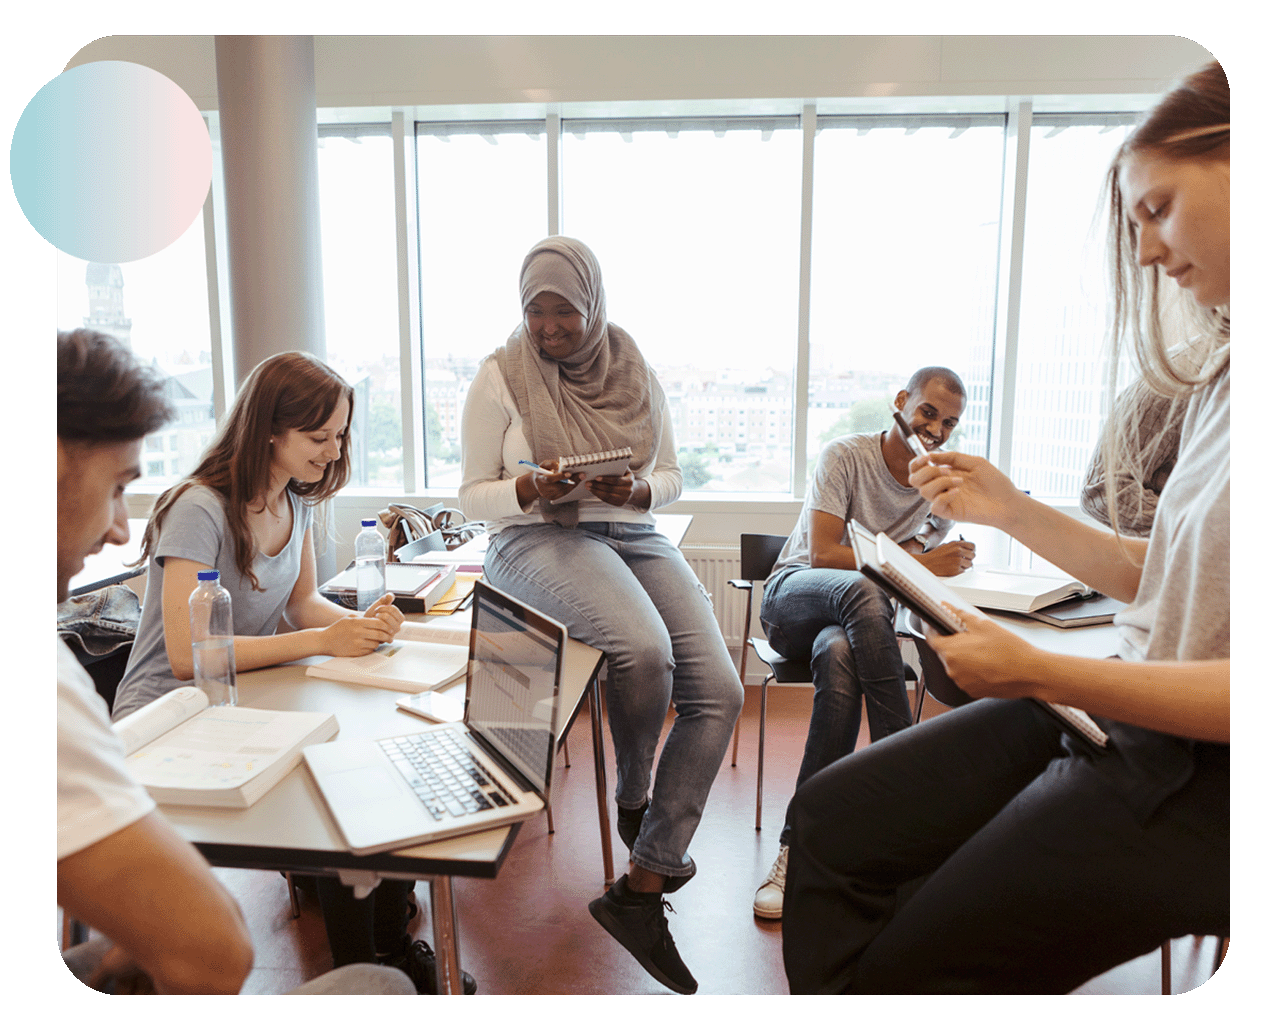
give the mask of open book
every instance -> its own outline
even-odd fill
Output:
[[[595,477],[608,476],[620,476],[626,473],[633,454],[632,448],[628,446],[622,448],[584,455],[562,457],[558,460],[560,472],[580,472],[584,474],[582,480],[567,494],[550,502],[556,504],[579,500],[590,495],[585,483]]]
[[[991,569],[970,569],[948,580],[949,588],[979,608],[1008,611],[1026,614],[1058,603],[1073,597],[1092,596],[1093,590],[1079,581],[1057,577]]]
[[[944,606],[944,602],[963,611],[980,614],[975,606],[955,592],[884,533],[877,534],[873,543],[868,543],[869,532],[851,522],[848,531],[850,544],[859,561],[860,571],[886,589],[942,633],[949,634],[964,631],[963,623]],[[1107,745],[1107,735],[1086,713],[1070,706],[1036,700],[1077,735],[1100,748]]]
[[[115,723],[113,729],[124,744],[127,771],[161,804],[244,807],[252,805],[300,762],[302,747],[331,739],[338,731],[337,719],[332,713],[270,710],[237,706],[209,707],[205,693],[191,686],[174,689]]]
[[[469,629],[432,630],[417,624],[405,623],[393,641],[383,644],[373,652],[362,656],[334,657],[306,669],[306,675],[412,693],[440,689],[466,674],[469,651]]]

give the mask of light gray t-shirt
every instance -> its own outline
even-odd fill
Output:
[[[1230,657],[1230,440],[1229,436],[1230,374],[1229,367],[1214,383],[1194,395],[1188,405],[1177,462],[1159,500],[1136,600],[1115,617],[1121,634],[1120,656],[1126,660],[1206,660]]]
[[[881,451],[881,432],[843,436],[830,441],[820,452],[800,516],[774,567],[774,574],[786,567],[797,565],[808,567],[811,541],[809,535],[810,513],[815,510],[825,512],[846,521],[853,519],[874,533],[883,532],[896,542],[902,543],[922,532],[930,534],[930,547],[937,545],[951,528],[954,522],[929,514],[929,505],[914,488],[900,484],[889,471]],[[847,536],[842,536],[841,543],[848,546]]]
[[[243,636],[274,634],[299,574],[304,540],[312,521],[312,509],[298,496],[287,490],[294,524],[287,545],[274,557],[259,553],[252,565],[261,590],[254,591],[250,579],[240,573],[235,564],[235,551],[220,494],[206,487],[195,484],[177,499],[167,514],[147,568],[147,583],[139,630],[113,706],[112,718],[116,720],[170,691],[186,684],[172,675],[165,644],[163,621],[163,560],[171,556],[210,566],[220,572],[220,584],[230,593],[234,634]]]

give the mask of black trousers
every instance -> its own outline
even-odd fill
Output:
[[[375,963],[379,957],[398,956],[403,953],[407,940],[407,925],[409,918],[409,900],[415,882],[383,879],[365,899],[357,899],[352,889],[331,876],[317,876],[315,880],[327,937],[335,968],[354,963]]]
[[[783,959],[792,993],[885,992],[1057,993],[1070,991],[1096,975],[1183,934],[1229,934],[1229,747],[1197,744],[1196,769],[1148,814],[1136,809],[1124,783],[1125,762],[1101,760],[1127,756],[1116,749],[1095,756],[1068,748],[1054,719],[1031,701],[982,700],[891,736],[822,770],[797,791],[791,806],[793,829],[783,910]]]

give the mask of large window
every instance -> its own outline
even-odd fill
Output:
[[[654,368],[669,398],[686,491],[785,492],[790,490],[800,222],[801,133],[798,117],[715,121],[564,121],[564,232],[588,243],[601,262],[610,319],[629,331]]]
[[[815,148],[808,455],[812,462],[823,442],[841,434],[884,429],[890,422],[889,402],[915,370],[927,365],[949,366],[965,380],[970,399],[949,446],[986,455],[1000,223],[1005,117],[819,117]]]
[[[518,280],[521,261],[533,244],[547,235],[547,169],[545,122],[507,122],[419,124],[417,130],[422,356],[428,487],[456,489],[460,482],[460,430],[462,405],[480,360],[503,344],[521,319]]]
[[[397,279],[394,169],[391,136],[386,126],[331,125],[321,128],[318,157],[327,360],[353,387],[356,395],[352,435],[352,485],[399,489],[403,484],[403,435],[400,386],[401,379]]]
[[[326,329],[329,359],[357,388],[355,485],[398,494],[406,488],[402,454],[412,422],[401,377],[422,395],[426,484],[432,495],[447,497],[459,484],[460,412],[480,360],[503,344],[519,321],[518,270],[528,248],[552,229],[584,239],[601,259],[610,319],[629,330],[663,382],[671,405],[687,497],[798,498],[820,445],[838,433],[882,429],[893,393],[923,364],[949,365],[965,379],[971,396],[953,445],[988,455],[993,402],[998,402],[1014,439],[1008,472],[1035,496],[1074,505],[1105,406],[1102,344],[1107,323],[1100,237],[1091,232],[1104,170],[1132,114],[1035,113],[1030,132],[1016,130],[1027,109],[998,99],[982,113],[876,113],[777,112],[759,116],[579,117],[417,122],[411,144],[415,173],[398,177],[391,122],[321,124],[319,157]],[[203,224],[198,221],[181,241],[148,261],[96,268],[62,257],[59,327],[93,324],[117,332],[171,375],[181,399],[179,431],[147,443],[147,480],[162,486],[190,469],[213,429]],[[403,324],[397,235],[407,231],[417,250],[419,302]],[[397,224],[396,180],[416,189],[417,223]],[[997,316],[1016,278],[1003,276],[1006,264],[1020,270],[1021,306],[1006,326]],[[405,334],[421,340],[421,367],[401,365]]]
[[[193,469],[215,431],[208,296],[206,281],[204,219],[198,215],[190,228],[176,241],[151,257],[122,264],[89,263],[58,253],[57,330],[71,330],[86,327],[117,337],[143,361],[154,366],[168,377],[167,393],[177,411],[175,420],[145,440],[141,486],[162,490]]]
[[[1104,267],[1105,217],[1095,219],[1105,173],[1132,115],[1043,115],[1033,120],[1028,169],[1026,228],[1018,352],[1012,474],[1017,483],[1038,498],[1071,501],[1078,497],[1103,417],[1107,366],[1104,348],[1108,319]]]

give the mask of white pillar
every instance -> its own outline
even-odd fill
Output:
[[[313,38],[309,36],[216,36],[215,47],[225,202],[230,295],[237,384],[264,358],[281,351],[302,350],[326,357],[321,259]]]

